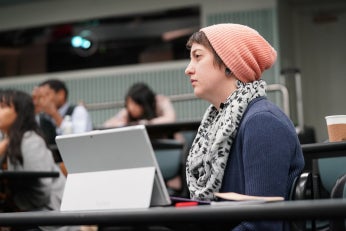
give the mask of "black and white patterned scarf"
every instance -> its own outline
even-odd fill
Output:
[[[192,199],[209,200],[214,199],[214,192],[218,192],[221,186],[225,168],[233,141],[236,135],[240,121],[247,107],[249,102],[258,97],[265,96],[266,84],[262,79],[251,83],[243,83],[237,80],[237,90],[232,93],[220,108],[219,111],[211,104],[204,115],[193,143],[191,147],[189,155],[187,159],[186,168],[187,183],[190,191],[190,195]]]

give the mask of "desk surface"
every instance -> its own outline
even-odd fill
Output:
[[[293,201],[277,202],[249,205],[239,204],[223,206],[217,206],[205,205],[194,207],[183,207],[179,208],[171,207],[157,207],[146,209],[136,209],[120,210],[98,211],[72,212],[60,212],[56,211],[40,212],[4,213],[0,214],[0,225],[8,226],[25,225],[90,225],[94,224],[103,225],[153,225],[181,223],[198,223],[198,224],[238,222],[244,220],[299,220],[323,218],[346,218],[346,200],[338,199],[328,200],[315,200]]]
[[[329,142],[325,143],[302,144],[302,149],[305,157],[308,158],[313,158],[315,159],[320,158],[337,157],[342,156],[346,156],[346,142]]]
[[[201,121],[194,120],[192,121],[180,121],[169,123],[151,124],[145,125],[147,131],[150,138],[162,138],[162,136],[169,137],[173,135],[174,133],[184,131],[197,131],[199,127]],[[108,127],[110,128],[102,127],[99,127],[94,129],[101,130],[115,128],[117,127]]]
[[[305,144],[301,146],[302,148],[303,153],[305,161],[305,169],[310,171],[313,167],[313,161],[317,159],[323,158],[342,157],[346,157],[346,142],[327,142],[325,143],[321,143]]]
[[[179,121],[172,123],[154,124],[146,125],[146,128],[149,134],[159,133],[166,132],[176,132],[180,131],[197,130],[199,126],[201,121]]]
[[[0,171],[0,178],[15,179],[19,179],[17,178],[24,179],[31,179],[47,177],[57,177],[59,176],[59,172],[43,171],[12,171],[7,170],[3,171]]]
[[[175,132],[182,131],[197,130],[199,126],[201,121],[199,120],[192,120],[190,121],[178,121],[170,123],[150,124],[145,125],[146,128],[149,134],[152,134],[166,132]],[[98,127],[95,129],[99,130],[115,128],[118,128],[116,127]]]

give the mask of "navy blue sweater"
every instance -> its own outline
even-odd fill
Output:
[[[296,176],[300,174],[304,166],[304,161],[300,144],[293,123],[279,108],[264,97],[261,97],[254,100],[249,104],[238,129],[237,135],[232,145],[220,192],[234,192],[248,195],[261,196],[281,196],[288,199],[291,186]],[[278,231],[287,229],[287,225],[283,222],[246,222],[244,221],[232,230],[264,230],[269,231],[273,230]]]

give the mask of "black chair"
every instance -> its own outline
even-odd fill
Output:
[[[316,187],[320,188],[318,194],[323,190],[325,190],[327,194],[330,189],[330,195],[328,194],[328,198],[332,199],[335,198],[346,198],[346,174],[343,174],[340,178],[335,178],[339,170],[336,165],[329,161],[323,162],[322,160],[321,165],[321,172],[318,173],[323,175],[324,174],[328,176],[323,176],[325,186],[324,187],[321,181],[317,187],[312,185],[317,183],[315,182],[316,172],[305,171],[296,178],[293,183],[292,186],[289,199],[292,200],[297,200],[316,199],[316,195],[314,195],[314,190],[316,190]],[[345,224],[345,220],[309,220],[307,221],[295,221],[290,223],[290,227],[292,231],[311,231],[315,230],[322,231],[346,231]],[[330,182],[333,186],[329,188]],[[339,166],[346,166],[341,163]],[[329,169],[334,168],[333,171]],[[321,194],[317,195],[321,197]]]
[[[183,153],[184,143],[173,139],[156,139],[151,141],[160,170],[165,181],[166,182],[178,176],[182,180],[183,176],[181,174],[183,166]],[[178,190],[167,187],[168,191],[171,196],[180,196],[180,190]]]
[[[305,171],[302,173],[297,177],[295,179],[292,185],[289,198],[291,200],[300,200],[311,199],[313,198],[312,191],[312,173],[309,171]]]
[[[304,171],[299,175],[295,178],[290,191],[289,200],[302,200],[311,199],[313,198],[312,191],[312,175],[311,171]],[[290,222],[290,230],[293,231],[303,231],[307,230],[307,221],[292,221],[294,222]],[[313,221],[309,221],[310,224]]]
[[[339,178],[345,174],[346,174],[346,157],[335,157],[333,158],[322,158],[317,160],[316,171],[315,171],[318,178],[316,183],[317,189],[316,187],[315,197],[318,198],[330,198],[334,186]]]
[[[302,145],[302,147],[306,163],[305,171],[311,171],[310,180],[310,189],[311,191],[308,196],[303,194],[303,200],[305,195],[308,199],[328,199],[332,198],[332,190],[338,179],[340,177],[346,174],[346,142],[339,142],[337,143],[318,143],[314,144]],[[313,220],[311,221],[306,221],[304,226],[300,224],[298,228],[293,230],[309,230],[328,231],[332,229],[330,220]]]
[[[170,140],[168,144],[166,139],[165,143],[170,145],[166,147],[162,147],[158,149],[154,149],[155,155],[162,174],[165,181],[172,179],[177,176],[178,176],[180,172],[182,159],[183,149],[183,144],[173,141],[175,140]]]
[[[333,198],[332,194],[333,188],[336,183],[340,177],[346,174],[346,157],[334,157],[330,158],[320,158],[314,161],[313,168],[314,166],[312,179],[313,189],[313,194],[315,199],[328,199]],[[332,230],[331,224],[329,220],[317,220],[309,225],[308,223],[307,230],[329,231]]]
[[[345,198],[346,200],[346,174],[344,174],[344,175],[338,178],[331,192],[331,198]],[[346,231],[346,221],[344,220],[331,220],[330,223],[330,230],[333,231]]]

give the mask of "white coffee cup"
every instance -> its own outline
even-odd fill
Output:
[[[329,141],[331,142],[346,141],[346,115],[330,115],[332,116],[327,116],[325,117],[327,125],[328,131]]]

